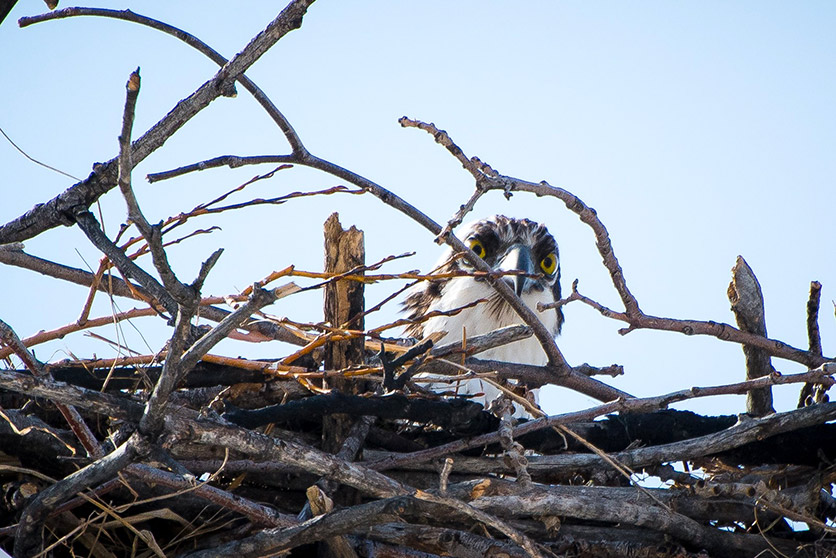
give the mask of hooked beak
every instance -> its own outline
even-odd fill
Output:
[[[500,262],[498,267],[500,271],[520,271],[526,274],[536,274],[536,271],[532,255],[531,249],[527,246],[520,244],[514,244],[506,253],[506,254]],[[512,277],[506,277],[506,281],[511,282],[517,296],[522,296],[523,293],[528,291],[535,282],[525,275],[517,275]]]

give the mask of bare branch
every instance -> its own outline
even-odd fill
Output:
[[[723,431],[681,441],[611,453],[610,457],[623,465],[636,470],[651,465],[699,459],[743,446],[780,433],[793,431],[831,420],[836,416],[836,403],[821,404],[755,419],[746,419]],[[598,454],[570,454],[535,456],[528,457],[528,470],[530,474],[546,474],[553,475],[608,470],[611,465]],[[500,459],[459,457],[455,459],[454,472],[472,474],[503,473],[514,474],[514,468]],[[396,461],[399,468],[432,469],[432,466],[421,465],[423,455],[415,451],[408,460],[403,456],[393,456],[381,458],[366,465],[376,470],[389,469]]]
[[[218,73],[188,97],[180,101],[167,115],[132,144],[132,158],[135,166],[158,148],[191,118],[219,97],[230,92],[229,86],[265,53],[268,49],[289,32],[301,26],[302,18],[314,0],[293,0],[273,21],[240,52],[221,68]],[[115,159],[98,166],[87,179],[75,185],[51,200],[34,208],[16,219],[0,227],[0,244],[22,241],[62,224],[72,224],[72,218],[79,213],[78,207],[87,208],[97,199],[116,185],[117,171]]]
[[[621,329],[619,333],[623,335],[637,329],[650,329],[677,332],[687,335],[706,335],[725,341],[737,343],[762,349],[772,356],[798,362],[812,368],[833,360],[792,346],[784,342],[740,330],[726,323],[711,321],[687,320],[654,316],[642,313],[630,314],[613,310],[580,293],[574,284],[573,291],[568,297],[557,303],[539,306],[542,310],[577,300],[597,310],[602,316],[628,323],[629,327]]]
[[[131,173],[133,168],[132,153],[130,141],[135,113],[135,109],[140,87],[140,78],[138,69],[131,74],[126,87],[126,100],[124,109],[122,130],[119,137],[120,153],[118,161],[118,184],[126,203],[128,210],[128,218],[137,227],[147,243],[155,266],[161,278],[167,292],[180,304],[193,304],[196,297],[195,291],[187,288],[178,281],[170,265],[162,243],[162,225],[153,226],[146,220],[139,206],[131,186]]]
[[[627,499],[619,500],[617,504],[608,501],[603,493],[590,497],[577,496],[570,499],[563,495],[555,497],[547,491],[532,489],[531,493],[498,497],[487,497],[474,500],[473,505],[477,508],[504,515],[565,516],[609,522],[648,527],[666,533],[700,548],[704,548],[719,556],[731,556],[750,555],[770,548],[769,544],[759,535],[739,536],[701,525],[700,523],[681,514],[674,514],[655,506],[649,501],[638,503]]]
[[[527,469],[528,462],[524,455],[524,448],[513,439],[513,406],[510,401],[506,399],[505,404],[500,417],[500,423],[497,433],[505,454],[505,459],[513,466],[517,481],[523,489],[527,489],[531,487],[531,476]]]
[[[4,345],[19,358],[35,377],[46,379],[50,378],[50,374],[44,366],[27,348],[9,325],[0,319],[0,345]],[[61,413],[76,436],[90,455],[97,457],[102,457],[102,450],[95,436],[73,406],[56,403],[56,406]]]
[[[585,410],[551,416],[526,422],[514,428],[513,435],[519,437],[527,433],[562,424],[594,419],[615,412],[647,412],[659,409],[663,409],[676,402],[699,397],[705,397],[726,394],[743,394],[754,388],[772,385],[810,381],[817,382],[824,382],[831,386],[834,382],[832,376],[836,371],[836,365],[827,364],[818,369],[803,373],[783,376],[776,374],[744,382],[722,386],[704,387],[695,387],[654,397],[619,400]],[[398,456],[392,456],[372,461],[369,466],[377,470],[385,470],[423,462],[499,441],[499,434],[495,432],[466,439],[462,439],[443,445]]]
[[[126,100],[124,109],[122,130],[119,139],[120,153],[118,161],[118,184],[127,204],[128,212],[128,217],[139,229],[144,235],[149,236],[150,226],[142,214],[139,208],[131,186],[131,174],[133,167],[131,152],[131,136],[135,114],[135,110],[141,82],[138,68],[131,75],[126,86]]]
[[[140,283],[151,295],[155,297],[166,310],[173,316],[177,314],[177,303],[158,281],[137,265],[117,246],[108,238],[101,229],[98,222],[91,212],[84,210],[76,215],[76,222],[91,242],[109,258],[125,276],[133,279]]]
[[[139,431],[153,440],[162,429],[165,413],[171,394],[185,374],[191,369],[181,361],[184,350],[188,345],[191,329],[191,322],[196,308],[180,305],[176,319],[174,332],[170,340],[162,371],[147,402],[143,415],[139,423]]]
[[[822,286],[820,282],[816,281],[812,281],[810,285],[809,299],[807,305],[807,328],[809,344],[809,352],[822,356],[822,347],[821,338],[818,325],[818,319]]]
[[[15,539],[14,556],[21,558],[26,558],[38,554],[42,549],[43,541],[40,531],[43,527],[43,519],[54,507],[82,490],[110,479],[137,458],[137,438],[133,438],[107,456],[83,468],[41,492],[24,510],[20,519]]]
[[[410,497],[393,497],[351,507],[345,510],[339,510],[313,518],[297,526],[281,529],[269,529],[250,537],[215,548],[184,555],[190,558],[218,558],[237,555],[274,555],[304,544],[308,544],[337,535],[345,534],[389,521],[395,521],[409,503]]]
[[[164,471],[142,464],[134,463],[126,468],[126,472],[147,483],[157,485],[167,486],[176,490],[187,491],[196,496],[235,512],[240,513],[258,525],[277,527],[287,527],[297,523],[293,517],[279,513],[268,506],[254,502],[213,486],[207,483],[200,483],[193,479],[187,479],[175,474]]]
[[[129,10],[120,11],[95,8],[78,8],[74,7],[32,17],[24,17],[19,20],[20,28],[40,22],[76,16],[93,16],[113,18],[141,24],[164,32],[177,38],[201,52],[221,67],[225,66],[228,62],[226,58],[193,35],[168,24],[136,13]],[[304,152],[304,148],[297,134],[289,122],[255,83],[242,73],[237,79],[253,96],[262,106],[273,120],[283,131],[294,153]],[[313,0],[306,5],[313,4]]]
[[[196,163],[187,165],[166,171],[154,173],[149,173],[146,178],[151,183],[174,178],[197,171],[201,171],[221,167],[238,168],[243,166],[270,163],[291,163],[296,162],[296,156],[292,155],[276,155],[246,156],[224,155]]]

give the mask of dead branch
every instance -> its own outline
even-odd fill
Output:
[[[105,17],[124,20],[148,26],[166,33],[175,37],[201,52],[222,68],[230,62],[208,45],[193,35],[168,24],[136,13],[129,10],[120,11],[95,8],[77,8],[73,7],[32,17],[23,18],[18,22],[21,28],[40,22],[68,17],[83,16]],[[304,150],[300,140],[290,123],[272,102],[243,72],[236,78],[255,98],[284,133],[294,152],[299,152]],[[284,33],[301,26],[301,19],[307,9],[315,0],[309,2],[299,3],[294,7],[295,12],[286,9],[288,13],[282,12],[279,17],[283,17],[287,23],[288,28]],[[275,43],[281,36],[272,39]]]
[[[566,516],[582,518],[594,518],[608,522],[653,528],[687,542],[694,546],[707,549],[715,556],[751,556],[769,549],[771,545],[758,535],[735,535],[704,526],[679,514],[672,514],[655,506],[649,501],[638,503],[619,500],[617,504],[606,499],[608,495],[602,494],[586,498],[582,497],[568,498],[564,495],[554,497],[550,493],[532,489],[532,491],[519,495],[507,495],[500,498],[484,497],[474,501],[474,505],[482,509],[503,515],[532,516]],[[779,544],[784,552],[793,552],[793,546]]]
[[[612,453],[611,457],[626,466],[636,469],[660,463],[697,460],[703,457],[719,454],[785,432],[794,432],[832,419],[836,414],[836,404],[828,403],[809,408],[780,413],[761,418],[744,420],[722,431],[678,442],[650,446]],[[609,464],[596,454],[536,455],[528,458],[528,469],[530,473],[565,474],[596,470],[609,470]],[[454,462],[454,472],[473,474],[485,474],[498,471],[510,474],[514,472],[513,467],[505,465],[502,459],[461,457]],[[405,456],[397,456],[376,454],[376,459],[368,465],[378,470],[385,470],[395,466],[412,470],[426,468],[422,463],[428,459],[423,451]],[[452,452],[436,449],[430,459]]]
[[[234,82],[274,44],[289,32],[300,27],[303,17],[313,0],[294,0],[244,49],[223,66],[215,76],[206,82],[187,98],[181,101],[162,119],[132,144],[131,157],[135,166],[159,147],[192,117],[220,96],[231,94]],[[24,241],[54,227],[73,223],[73,217],[78,215],[78,207],[87,208],[97,199],[116,185],[116,160],[112,160],[97,167],[89,177],[46,203],[37,206],[25,214],[0,227],[0,244]]]
[[[0,319],[0,344],[4,345],[17,355],[32,374],[40,378],[48,378],[49,374],[46,369],[23,344],[14,331],[4,322]],[[101,457],[102,453],[94,435],[74,407],[70,405],[65,405],[58,403],[57,407],[79,440],[91,456]]]
[[[735,393],[745,393],[750,389],[771,382],[805,382],[808,374],[818,378],[830,378],[827,382],[834,381],[828,376],[834,372],[832,362],[818,370],[803,375],[787,376],[771,376],[732,385],[703,388],[696,387],[662,396],[647,398],[639,398],[609,403],[585,410],[537,419],[515,427],[513,433],[515,437],[557,425],[592,419],[614,412],[645,412],[657,409],[662,409],[675,402],[697,397]],[[500,441],[498,433],[489,433],[469,439],[463,439],[433,448],[418,451],[402,456],[389,456],[377,460],[370,466],[380,470],[414,464]]]
[[[629,323],[629,327],[618,330],[621,335],[637,329],[650,329],[677,332],[687,335],[704,335],[714,337],[720,340],[762,349],[771,356],[798,362],[812,368],[834,360],[792,346],[787,343],[740,330],[728,324],[719,322],[668,318],[649,315],[643,313],[630,315],[626,313],[615,311],[583,295],[578,290],[575,282],[571,295],[555,304],[564,304],[577,300],[595,309],[605,317]],[[540,309],[547,309],[549,305],[544,305]]]

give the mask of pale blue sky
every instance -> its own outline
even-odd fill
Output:
[[[826,355],[836,353],[833,305],[836,271],[832,250],[836,135],[836,6],[829,2],[636,2],[632,3],[548,2],[337,2],[322,0],[312,6],[301,29],[288,35],[247,73],[284,111],[312,152],[374,180],[443,223],[470,194],[473,182],[450,155],[421,131],[401,129],[396,120],[403,115],[430,121],[447,130],[468,155],[477,155],[503,173],[567,188],[595,208],[608,228],[629,284],[646,312],[664,316],[733,322],[725,292],[736,256],[741,253],[757,273],[765,295],[769,334],[797,346],[806,348],[805,305],[810,280],[824,283],[821,324]],[[127,76],[139,65],[143,76],[135,133],[143,132],[216,71],[212,63],[174,38],[126,22],[80,17],[17,29],[16,18],[43,10],[42,1],[22,0],[0,28],[0,77],[0,126],[31,155],[76,176],[86,177],[92,163],[115,156]],[[207,285],[206,294],[227,294],[293,262],[304,269],[321,269],[321,224],[333,209],[366,232],[368,261],[410,250],[419,251],[415,259],[390,265],[390,271],[429,267],[439,254],[430,234],[370,196],[309,199],[193,223],[197,229],[218,223],[224,229],[171,250],[182,278],[191,281],[200,262],[219,245],[227,249]],[[559,345],[572,363],[625,364],[626,375],[612,383],[639,396],[738,380],[744,376],[741,348],[711,339],[642,331],[620,337],[620,326],[575,303],[566,309],[567,321]],[[135,187],[146,214],[154,221],[187,209],[243,182],[269,167],[209,171],[149,186],[140,179],[146,174],[224,154],[247,155],[285,153],[283,136],[242,88],[237,99],[218,99],[136,170]],[[508,203],[496,192],[478,204],[474,217],[502,213],[545,221],[559,241],[565,289],[578,277],[583,293],[618,308],[618,299],[600,262],[591,232],[557,201],[517,195]],[[276,2],[183,2],[129,4],[102,2],[100,7],[130,8],[193,33],[228,57],[237,52],[279,12]],[[25,336],[75,320],[86,296],[85,288],[58,285],[26,271],[0,269],[4,297],[0,316]],[[29,163],[5,142],[0,142],[4,200],[0,208],[3,223],[70,186],[73,181]],[[27,242],[28,252],[75,266],[96,266],[98,255],[78,230],[61,228]],[[263,197],[339,184],[337,179],[296,168],[252,188],[250,195]],[[40,359],[115,354],[111,348],[78,335],[36,349]],[[271,312],[302,320],[319,320],[320,294],[314,293],[279,302]],[[227,342],[216,352],[246,356],[283,356],[286,347]],[[553,390],[542,399],[547,411],[558,412],[590,404],[588,399]],[[742,397],[682,404],[698,411],[736,413],[745,409]],[[123,202],[114,191],[101,199],[108,230],[114,232],[125,215]],[[155,349],[169,332],[153,319],[135,322]],[[793,407],[798,387],[778,390],[778,407]],[[396,286],[369,288],[367,302],[376,303]],[[395,306],[369,325],[394,319]],[[797,371],[799,366],[776,360],[778,370]],[[132,348],[146,350],[126,326]],[[110,311],[102,296],[97,316]]]

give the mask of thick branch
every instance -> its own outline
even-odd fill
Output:
[[[836,371],[836,364],[827,364],[820,369],[800,374],[784,376],[774,375],[744,382],[722,386],[704,387],[696,387],[655,397],[620,400],[584,410],[547,417],[530,421],[514,428],[513,435],[517,438],[527,433],[562,424],[588,420],[616,412],[646,412],[666,408],[673,403],[697,397],[705,397],[726,394],[745,393],[754,388],[769,385],[810,381],[832,384],[834,379],[830,376]],[[427,461],[447,455],[498,442],[499,434],[494,432],[467,439],[462,439],[440,446],[397,456],[391,456],[370,462],[370,467],[380,470],[384,470]]]
[[[92,213],[85,209],[75,215],[76,222],[92,243],[110,259],[123,275],[137,281],[173,316],[178,315],[177,303],[159,282],[129,258],[124,251],[112,242],[103,232],[97,220]]]
[[[256,524],[274,527],[287,527],[297,523],[293,517],[279,513],[267,506],[246,499],[206,483],[199,483],[193,479],[189,480],[179,475],[164,471],[142,464],[135,463],[126,468],[126,472],[149,484],[165,486],[180,491],[187,491],[192,494],[222,507],[243,515]]]
[[[127,10],[121,11],[96,8],[84,8],[74,7],[55,11],[37,16],[20,18],[19,22],[20,28],[40,22],[76,16],[90,16],[105,17],[138,23],[164,32],[177,38],[201,52],[221,67],[227,64],[228,60],[205,43],[193,35],[163,22]],[[254,97],[263,107],[284,133],[294,152],[304,152],[304,147],[295,131],[284,116],[254,82],[242,74],[237,79]]]
[[[21,516],[15,539],[14,555],[19,558],[24,558],[38,554],[42,550],[43,541],[40,531],[43,527],[43,519],[55,506],[85,489],[110,479],[138,457],[137,446],[138,439],[132,437],[129,441],[107,456],[83,468],[41,492],[25,509]]]
[[[223,414],[226,420],[248,428],[252,428],[271,423],[282,423],[298,421],[302,418],[309,420],[334,414],[347,414],[358,417],[370,415],[392,419],[407,419],[412,421],[437,425],[451,431],[464,434],[494,429],[498,423],[495,417],[485,412],[480,404],[459,399],[436,401],[424,398],[410,398],[402,394],[394,393],[377,397],[354,396],[334,391],[328,394],[319,395],[255,410],[232,409]]]
[[[181,360],[184,349],[187,345],[191,329],[191,321],[195,309],[180,305],[177,313],[174,332],[169,342],[169,346],[160,376],[156,383],[147,403],[142,417],[139,423],[139,431],[153,439],[158,435],[162,428],[166,409],[172,392],[177,386],[182,378],[190,369],[185,366]]]
[[[218,547],[185,555],[190,558],[221,558],[231,556],[258,556],[279,554],[283,551],[338,535],[346,534],[358,530],[363,530],[377,524],[398,520],[399,516],[411,502],[411,497],[394,497],[364,504],[318,516],[299,525],[283,529],[269,529],[252,536]]]
[[[265,53],[272,46],[288,32],[301,26],[302,18],[314,0],[293,0],[275,19],[240,52],[221,68],[219,72],[191,95],[177,104],[167,115],[132,144],[132,162],[137,165],[160,147],[191,118],[219,97],[230,92],[229,86]],[[96,168],[86,180],[76,184],[55,198],[30,210],[16,219],[0,227],[0,244],[22,241],[62,224],[67,225],[72,224],[79,207],[85,209],[116,185],[117,173],[116,159],[112,159]]]
[[[817,281],[812,281],[810,285],[809,297],[807,304],[807,327],[809,351],[815,355],[822,356],[822,347],[818,321],[822,285]],[[799,408],[804,406],[814,401],[812,397],[815,389],[815,385],[810,383],[804,385],[799,395],[798,404]]]
[[[639,502],[619,498],[612,500],[607,499],[613,494],[603,491],[589,498],[577,494],[572,499],[563,494],[556,496],[547,491],[534,489],[528,493],[498,497],[487,497],[474,500],[471,505],[483,510],[503,515],[524,516],[565,516],[583,519],[646,527],[668,534],[694,546],[707,549],[714,555],[736,558],[742,555],[751,556],[771,547],[760,535],[742,535],[729,533],[703,525],[681,514],[673,513],[655,506],[651,501]],[[795,546],[777,543],[786,550]]]
[[[669,444],[664,444],[611,453],[610,457],[627,467],[635,469],[655,464],[698,459],[728,451],[775,435],[821,424],[836,417],[836,403],[826,403],[756,419],[748,419],[720,432]],[[556,475],[596,470],[606,470],[610,465],[596,454],[568,454],[564,455],[532,456],[528,458],[528,469],[531,474],[545,474]],[[474,458],[458,457],[454,464],[454,472],[482,474],[504,472],[512,475],[515,469],[501,460],[485,458]],[[387,457],[368,463],[369,467],[379,470],[392,467],[396,463],[398,467],[407,469],[421,467],[424,451],[404,455]]]

